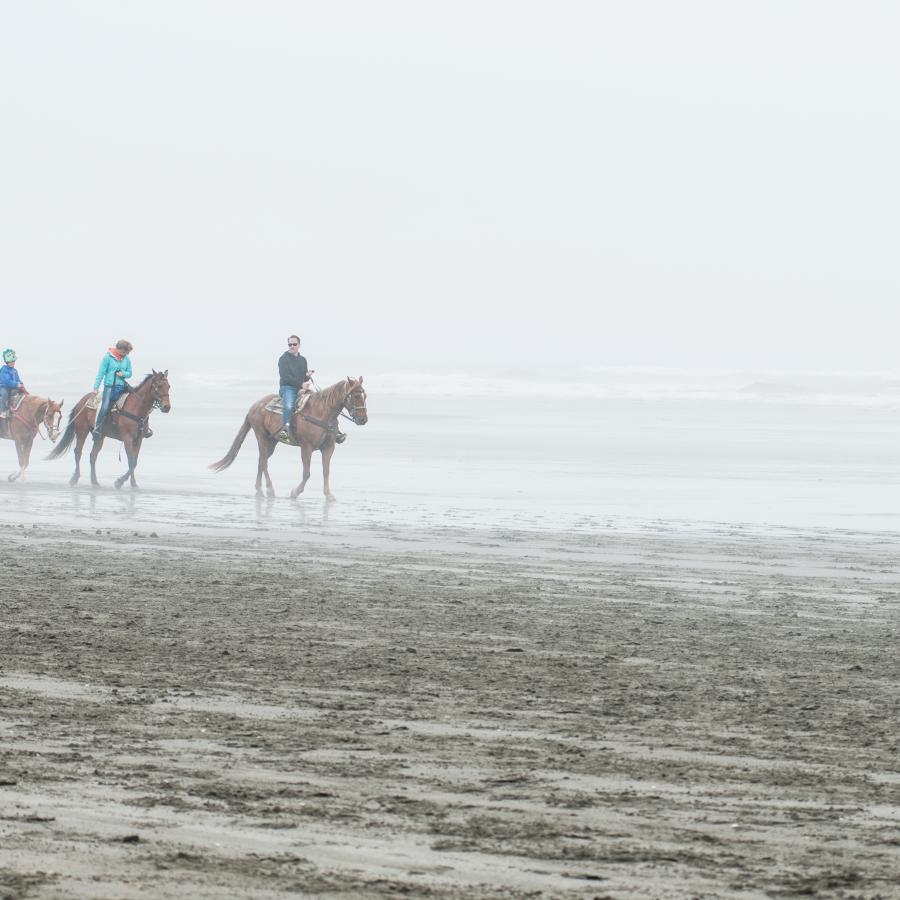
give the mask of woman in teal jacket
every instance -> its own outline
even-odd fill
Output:
[[[115,346],[110,348],[101,362],[94,384],[94,390],[97,391],[101,385],[104,385],[102,402],[97,414],[93,436],[98,439],[101,435],[104,421],[112,404],[126,388],[126,380],[132,376],[132,366],[128,357],[134,346],[128,341],[123,339],[118,341]]]

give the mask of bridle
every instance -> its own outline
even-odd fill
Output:
[[[364,424],[367,419],[366,399],[366,395],[365,391],[359,383],[348,392],[343,401],[342,408],[347,414],[342,411],[341,415],[357,425]],[[362,404],[355,403],[357,397],[361,397]],[[363,419],[359,414],[360,409],[366,415]],[[354,402],[350,403],[352,399]]]
[[[364,418],[359,415],[360,410],[366,414],[365,391],[358,382],[355,387],[350,388],[344,396],[338,414],[330,421],[326,421],[313,416],[305,412],[299,413],[300,418],[304,421],[316,426],[324,431],[322,442],[317,449],[322,449],[330,437],[335,435],[339,432],[338,417],[343,417],[358,425],[366,424],[367,416]],[[361,395],[363,404],[350,403],[351,398],[355,399],[355,395]],[[316,385],[316,394],[322,394]]]
[[[44,406],[44,412],[39,422],[28,420],[20,413],[18,409],[10,411],[12,417],[36,434],[40,436],[42,440],[50,439],[54,443],[58,439],[60,432],[60,426],[62,413],[58,406],[54,414],[51,410],[51,400],[46,400]],[[40,432],[40,424],[43,424],[47,432],[46,437]],[[55,425],[53,417],[55,414]]]
[[[51,410],[51,404],[49,400],[42,420],[42,422],[47,432],[47,436],[54,444],[59,437],[61,430],[61,423],[62,413],[61,409],[58,405],[55,411]],[[40,434],[39,426],[38,428],[38,434]]]
[[[168,399],[168,382],[164,375],[153,386],[153,398],[152,409],[156,409],[165,412],[163,401]],[[164,382],[166,385],[166,389],[164,395],[160,391]],[[171,403],[167,403],[166,406],[171,407]]]
[[[168,388],[168,383],[164,374],[160,372],[152,374],[152,379],[150,387],[151,393],[151,401],[150,410],[142,417],[135,414],[125,409],[125,403],[127,403],[127,398],[121,409],[117,410],[118,414],[137,423],[138,432],[141,436],[146,428],[150,411],[155,408],[163,411],[163,399],[168,398],[168,390],[163,394],[160,393],[160,388],[164,382]],[[137,390],[131,390],[128,394],[136,394]]]

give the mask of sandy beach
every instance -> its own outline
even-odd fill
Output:
[[[106,528],[23,524],[10,530],[0,582],[0,896],[7,898],[251,897],[326,896],[684,898],[801,896],[895,898],[900,877],[900,779],[897,738],[900,601],[896,572],[900,537],[847,531],[704,527],[582,534],[392,529],[308,531],[301,546],[296,535],[223,528],[213,535],[129,530],[114,544]]]

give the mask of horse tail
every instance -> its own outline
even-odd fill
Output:
[[[250,418],[248,414],[245,419],[231,446],[225,456],[220,460],[210,465],[209,468],[217,472],[225,469],[233,463],[247,435],[251,429]]]
[[[50,453],[47,455],[46,459],[56,459],[63,455],[68,449],[74,440],[76,432],[76,427],[75,418],[79,410],[77,406],[70,411],[69,422],[65,431]]]

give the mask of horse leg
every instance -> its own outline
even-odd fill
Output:
[[[25,471],[29,462],[31,446],[33,441],[33,435],[30,439],[26,437],[15,440],[15,443],[19,465],[19,471],[9,475],[8,480],[12,482],[20,479],[24,480]]]
[[[296,499],[299,494],[303,492],[305,485],[309,479],[311,470],[310,466],[313,449],[304,444],[301,445],[302,475],[302,480],[300,484],[291,491],[291,498]]]
[[[268,469],[268,461],[273,454],[277,445],[277,440],[270,438],[269,441],[269,445],[264,466],[264,473],[267,485],[267,497],[271,498],[275,498],[275,493],[270,475]]]
[[[335,449],[334,442],[331,445],[321,451],[325,497],[330,501],[336,500],[330,489],[330,462]]]
[[[255,431],[258,444],[259,455],[258,460],[258,471],[255,486],[257,495],[262,495],[262,480],[265,476],[266,484],[266,494],[269,498],[275,496],[273,485],[268,469],[268,460],[274,452],[277,441],[273,438],[263,431]]]
[[[130,478],[133,480],[133,474],[136,463],[136,457],[135,442],[133,438],[123,436],[123,445],[126,453],[126,457],[128,464],[128,470],[113,482],[116,489],[120,489],[126,480]]]
[[[130,483],[130,487],[133,491],[138,489],[138,485],[136,481],[134,473],[137,465],[139,455],[142,444],[143,436],[138,436],[134,442],[134,451],[133,462],[131,468]]]
[[[96,461],[105,439],[103,434],[94,439],[89,457],[90,465],[90,469],[91,483],[93,487],[98,488],[101,486],[96,475]]]
[[[25,481],[25,474],[30,462],[30,455],[32,448],[34,439],[34,435],[32,435],[23,441],[20,454],[20,460],[21,470],[19,474],[21,479]]]
[[[87,435],[87,431],[81,431],[76,428],[76,435],[74,452],[75,462],[75,470],[69,482],[70,486],[75,486],[80,478],[80,462]]]

